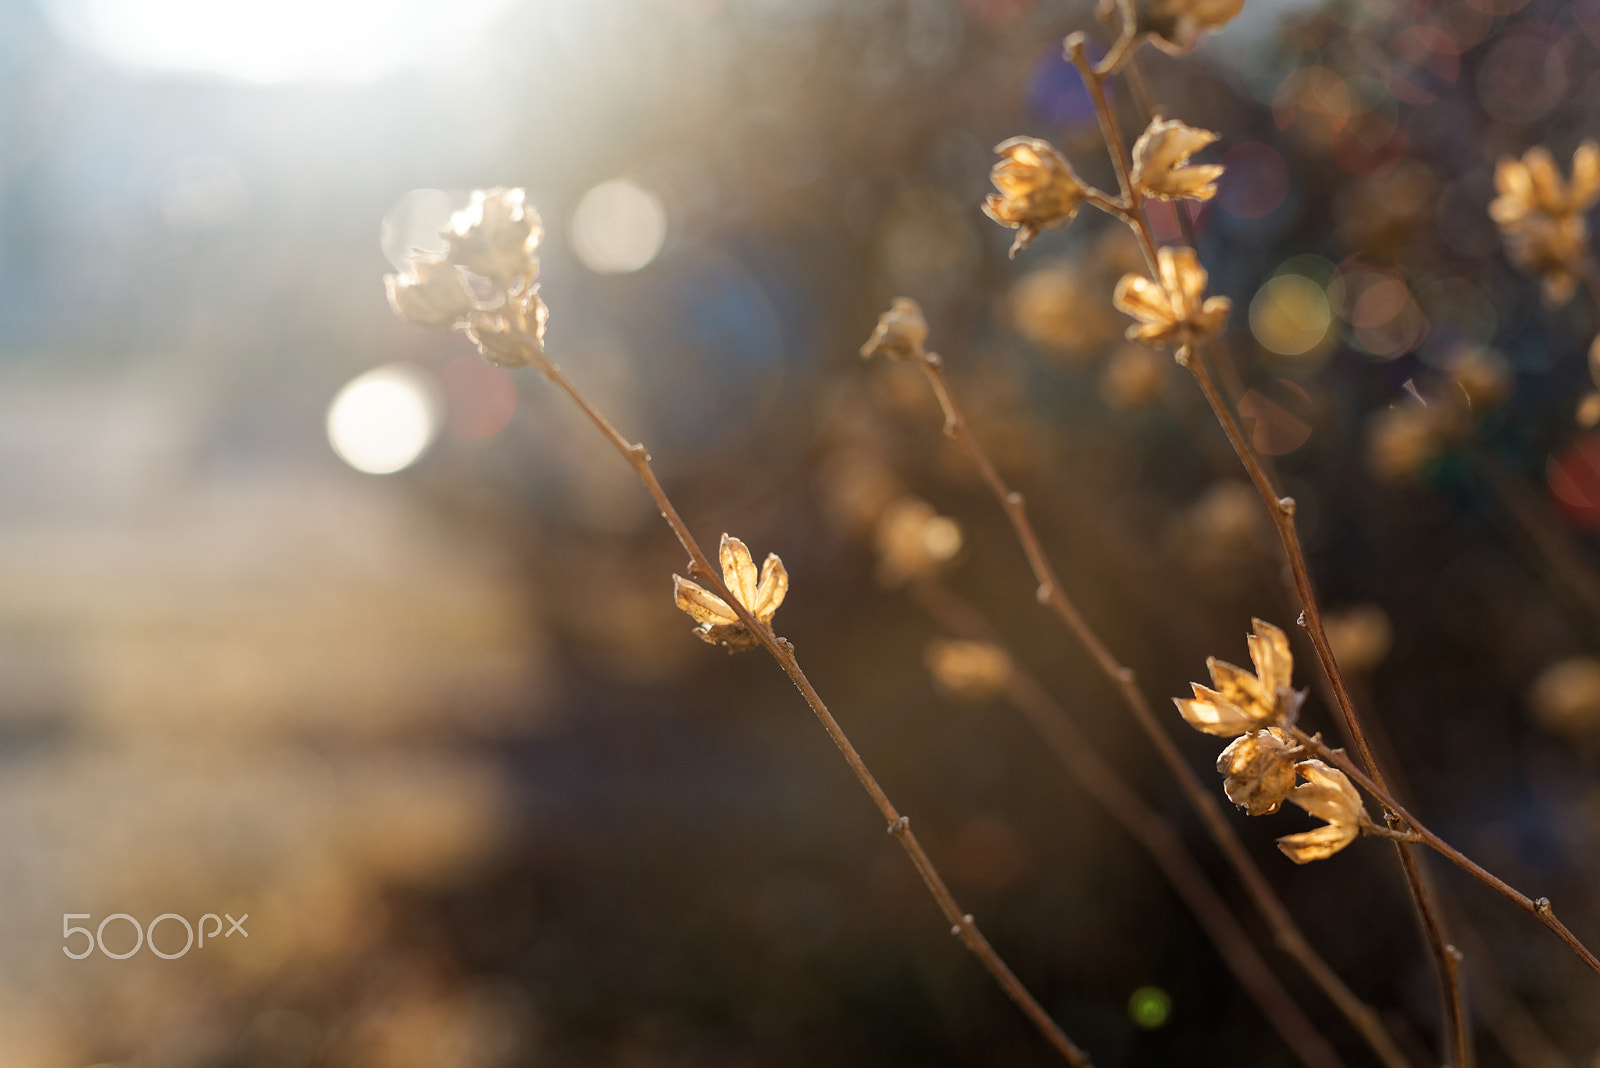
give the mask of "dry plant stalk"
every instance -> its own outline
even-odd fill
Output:
[[[1223,960],[1303,1064],[1330,1066],[1343,1062],[1277,978],[1180,837],[1098,751],[1049,692],[1004,649],[991,622],[932,573],[909,584],[908,595],[945,630],[963,635],[962,641],[937,643],[929,649],[929,671],[942,688],[968,701],[1002,696],[1022,714],[1080,785],[1148,853],[1215,946]],[[1403,1068],[1409,1063],[1384,1033],[1374,1049],[1388,1067]]]
[[[1278,495],[1271,477],[1246,441],[1236,416],[1219,392],[1196,348],[1218,333],[1229,309],[1225,298],[1205,296],[1206,277],[1192,248],[1158,248],[1142,207],[1148,197],[1207,196],[1216,175],[1204,171],[1182,177],[1188,146],[1208,143],[1203,133],[1180,135],[1169,152],[1152,147],[1160,136],[1173,137],[1166,120],[1155,116],[1133,150],[1133,166],[1105,87],[1145,39],[1171,50],[1185,50],[1199,33],[1230,19],[1239,5],[1178,0],[1117,0],[1122,33],[1099,64],[1089,58],[1083,33],[1071,34],[1064,43],[1067,58],[1078,68],[1088,89],[1118,182],[1117,197],[1083,186],[1079,202],[1092,204],[1124,222],[1139,240],[1150,276],[1128,275],[1118,284],[1113,303],[1138,321],[1128,332],[1130,339],[1173,349],[1177,362],[1190,370],[1271,516],[1302,608],[1300,620],[1315,648],[1346,732],[1360,757],[1361,769],[1340,752],[1294,729],[1280,709],[1259,727],[1276,726],[1321,758],[1296,771],[1309,781],[1285,793],[1329,820],[1327,826],[1289,845],[1291,855],[1308,860],[1331,854],[1367,829],[1392,837],[1438,972],[1446,1021],[1444,1059],[1452,1065],[1471,1058],[1457,975],[1461,954],[1447,940],[1430,895],[1408,845],[1425,842],[1536,916],[1593,969],[1600,972],[1600,963],[1555,916],[1547,899],[1530,899],[1487,872],[1414,822],[1389,791],[1333,655],[1293,518],[1294,500]],[[1600,196],[1600,152],[1587,143],[1575,159],[1572,186],[1563,183],[1546,156],[1502,164],[1496,214],[1521,265],[1542,275],[1551,298],[1569,297],[1578,277],[1591,281],[1596,274],[1579,238],[1583,236],[1582,210]],[[1053,605],[1074,630],[1084,629],[1080,617],[1065,601],[1027,519],[1020,496],[1009,491],[984,457],[978,461],[985,478],[1001,498],[1040,582],[1039,600]],[[1020,211],[988,213],[1027,236],[1071,221]],[[948,432],[969,439],[953,411],[936,356],[920,362],[946,411]],[[1348,775],[1385,805],[1384,830],[1365,815]],[[996,185],[1005,201],[1021,187],[1013,159],[996,166]],[[1231,753],[1223,764],[1246,767],[1269,756],[1270,747],[1260,743]],[[1085,642],[1112,677],[1132,681],[1091,636]],[[1077,180],[1063,158],[1037,181]],[[1273,662],[1270,673],[1277,678],[1283,665]]]
[[[1006,514],[1034,574],[1037,602],[1051,609],[1086,650],[1122,700],[1245,887],[1255,907],[1271,927],[1278,945],[1298,964],[1355,1027],[1386,1066],[1398,1068],[1408,1063],[1383,1025],[1377,1012],[1355,995],[1309,943],[1217,804],[1156,716],[1132,672],[1115,657],[1067,595],[1030,520],[1023,495],[1009,487],[970,428],[948,385],[939,355],[926,349],[927,326],[919,305],[907,298],[897,298],[862,349],[862,356],[915,361],[929,383],[944,416],[944,432],[963,447]]]
[[[772,554],[758,576],[746,545],[724,533],[719,548],[719,575],[657,480],[645,447],[622,436],[544,353],[543,332],[548,313],[538,293],[540,223],[518,188],[474,192],[470,206],[456,215],[443,233],[450,247],[445,255],[415,255],[408,271],[385,278],[391,305],[400,317],[420,327],[464,330],[489,361],[506,366],[532,366],[567,396],[634,471],[688,556],[689,580],[674,575],[676,603],[696,621],[695,634],[731,650],[764,647],[799,690],[900,843],[952,930],[1059,1054],[1075,1068],[1092,1068],[1090,1059],[1050,1017],[984,937],[970,914],[963,911],[911,828],[909,819],[898,811],[800,667],[791,643],[777,636],[769,624],[789,585],[781,560]]]

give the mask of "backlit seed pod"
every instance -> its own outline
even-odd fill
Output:
[[[1217,771],[1225,776],[1224,790],[1229,799],[1253,817],[1275,813],[1295,786],[1297,779],[1295,758],[1299,750],[1291,737],[1279,728],[1272,727],[1238,737],[1223,750],[1217,762]]]
[[[1208,200],[1215,196],[1217,189],[1215,183],[1225,171],[1221,165],[1188,165],[1189,156],[1218,140],[1217,133],[1190,127],[1176,120],[1166,120],[1157,115],[1136,142],[1133,149],[1132,185],[1143,195],[1168,200],[1185,199]]]
[[[537,248],[542,238],[542,227],[536,212],[526,205],[523,189],[494,189],[474,191],[468,207],[454,214],[442,234],[447,241],[451,261],[491,281],[504,290],[532,281],[538,274]]]
[[[928,328],[919,304],[911,298],[898,297],[893,300],[890,308],[881,314],[872,334],[860,349],[860,355],[865,359],[881,354],[890,359],[898,360],[923,357]]]
[[[1004,158],[991,169],[991,181],[999,192],[988,197],[982,206],[984,211],[992,220],[1019,231],[1010,251],[1013,257],[1028,246],[1042,231],[1062,228],[1072,220],[1088,194],[1087,188],[1068,163],[1052,145],[1040,139],[1018,136],[1002,142],[994,150]]]
[[[405,321],[413,325],[436,329],[447,329],[454,326],[474,310],[474,302],[456,267],[442,256],[419,253],[412,255],[405,271],[397,275],[386,275],[384,280],[388,299],[393,310]]]

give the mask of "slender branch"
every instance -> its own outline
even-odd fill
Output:
[[[1131,836],[1142,845],[1196,919],[1235,976],[1302,1062],[1309,1066],[1333,1066],[1341,1063],[1335,1052],[1276,977],[1177,833],[1103,758],[1073,719],[1008,650],[1013,665],[1004,693],[1091,797]],[[947,631],[1004,647],[995,629],[979,610],[935,578],[913,582],[909,591],[913,599]]]
[[[1008,486],[973,433],[950,392],[938,354],[926,353],[918,362],[942,410],[946,435],[958,441],[1005,512],[1037,582],[1036,599],[1057,615],[1110,682],[1182,790],[1186,798],[1239,877],[1259,912],[1273,930],[1277,944],[1297,963],[1360,1032],[1386,1066],[1397,1068],[1408,1063],[1383,1026],[1377,1012],[1356,996],[1309,943],[1223,813],[1211,790],[1205,787],[1156,716],[1130,670],[1119,662],[1067,597],[1028,516],[1024,497]]]
[[[1402,821],[1425,844],[1538,919],[1569,947],[1590,969],[1600,975],[1600,960],[1556,916],[1548,897],[1531,898],[1514,888],[1473,861],[1425,826],[1393,798],[1387,789],[1363,772],[1344,751],[1330,747],[1318,736],[1308,735],[1296,727],[1289,731],[1299,744],[1340,769]]]
[[[888,832],[898,840],[957,938],[972,952],[1062,1058],[1075,1068],[1092,1068],[1090,1058],[1056,1024],[985,938],[970,914],[963,911],[902,814],[891,801],[799,665],[791,644],[768,629],[729,591],[658,482],[645,447],[624,438],[554,364],[541,356],[534,365],[577,406],[613,448],[629,463],[689,557],[691,575],[721,597],[796,686],[887,823]]]
[[[1302,609],[1299,621],[1311,639],[1333,695],[1346,735],[1351,739],[1373,779],[1380,784],[1384,781],[1325,633],[1315,592],[1293,519],[1295,503],[1292,497],[1279,497],[1267,472],[1246,442],[1235,415],[1220,394],[1204,364],[1185,346],[1178,349],[1177,360],[1191,371],[1261,498],[1266,504],[1290,568],[1293,584]],[[1412,852],[1405,844],[1396,842],[1396,852],[1433,960],[1443,995],[1447,1064],[1454,1064],[1467,1053],[1468,1032],[1459,987],[1459,950],[1451,945]]]

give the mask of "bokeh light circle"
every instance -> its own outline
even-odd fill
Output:
[[[433,379],[420,368],[406,364],[391,364],[370,371],[350,381],[337,393],[328,410],[326,424],[329,441],[336,454],[354,469],[368,474],[389,474],[413,465],[437,436],[440,422],[440,407]]]
[[[572,216],[570,240],[576,256],[591,270],[601,274],[622,274],[639,270],[654,260],[663,247],[667,234],[667,220],[664,205],[657,195],[628,180],[616,179],[594,186],[582,198]]]
[[[1253,298],[1249,312],[1250,327],[1257,341],[1269,351],[1282,356],[1302,356],[1317,348],[1326,338],[1333,319],[1333,312],[1322,286],[1301,274],[1282,274],[1268,280]]]

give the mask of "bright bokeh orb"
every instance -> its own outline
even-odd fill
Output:
[[[327,414],[327,432],[332,449],[351,467],[368,474],[386,474],[400,471],[415,462],[438,435],[440,410],[435,382],[419,368],[404,364],[392,364],[372,370],[348,382],[335,397]]]
[[[489,22],[508,0],[50,0],[50,14],[69,39],[110,60],[138,68],[213,74],[256,83],[363,81],[443,59],[480,39]]]
[[[655,259],[665,242],[667,229],[665,207],[658,196],[630,181],[619,179],[602,183],[589,190],[578,204],[571,221],[570,240],[576,256],[592,271],[602,274],[621,274],[639,270]]]
[[[1328,335],[1334,316],[1324,288],[1301,274],[1287,273],[1271,278],[1257,293],[1250,306],[1249,319],[1252,332],[1260,344],[1269,351],[1282,356],[1298,357],[1310,353],[1320,345]]]

